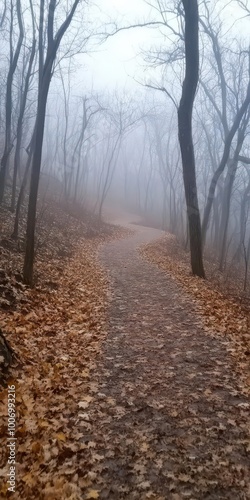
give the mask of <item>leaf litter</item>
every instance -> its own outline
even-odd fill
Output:
[[[68,260],[63,273],[54,277],[54,265],[49,272],[59,286],[45,291],[43,287],[27,291],[26,296],[33,308],[23,305],[12,312],[12,318],[3,315],[2,325],[24,365],[14,368],[11,381],[16,384],[17,404],[17,435],[18,439],[17,498],[58,499],[87,499],[96,498],[112,500],[133,499],[180,500],[221,499],[244,500],[250,498],[249,470],[249,399],[239,383],[231,357],[226,350],[226,342],[206,330],[197,314],[194,300],[190,299],[176,281],[139,256],[137,247],[156,238],[160,232],[138,226],[136,234],[129,239],[105,243],[101,251],[102,268],[97,260],[97,240],[80,240],[73,259]],[[2,392],[2,435],[6,435],[6,393]],[[6,463],[5,450],[2,446],[2,464]],[[0,494],[5,498],[6,490],[4,483]]]
[[[154,265],[139,256],[138,247],[159,237],[160,231],[138,226],[136,234],[132,238],[108,243],[101,250],[102,262],[109,271],[112,288],[112,297],[109,307],[108,335],[104,342],[97,370],[93,372],[92,380],[96,381],[98,389],[89,409],[89,414],[92,425],[89,438],[96,444],[87,450],[89,472],[85,475],[91,478],[91,488],[98,491],[100,499],[154,499],[161,500],[204,499],[215,500],[219,499],[242,500],[250,499],[249,460],[250,435],[249,424],[249,399],[239,382],[232,357],[228,352],[223,338],[206,331],[193,302],[175,280]]]
[[[189,254],[182,249],[175,236],[168,233],[163,237],[140,248],[141,255],[149,261],[154,263],[174,279],[189,296],[197,312],[202,319],[204,329],[212,335],[221,335],[225,341],[228,350],[235,360],[235,367],[238,373],[241,390],[250,395],[250,297],[242,293],[242,277],[236,269],[231,269],[231,276],[225,275],[225,279],[217,270],[218,264],[207,259],[205,260],[207,277],[205,281],[191,275],[190,271]]]
[[[44,499],[81,498],[82,482],[85,486],[85,450],[92,444],[85,441],[91,425],[88,408],[97,389],[91,378],[91,373],[96,367],[96,358],[100,350],[101,343],[106,334],[106,310],[108,291],[108,276],[100,267],[97,257],[98,247],[110,239],[123,237],[127,232],[121,228],[105,225],[89,239],[86,234],[86,224],[64,213],[56,207],[58,211],[52,238],[37,256],[37,265],[36,288],[30,289],[22,285],[20,296],[13,302],[9,302],[7,307],[2,303],[0,326],[18,357],[18,362],[10,370],[8,384],[15,384],[16,398],[16,428],[17,448],[16,491],[14,498]],[[7,474],[9,470],[7,463],[7,387],[0,394],[0,434],[2,444],[0,458],[0,498],[8,497]],[[5,267],[3,274],[6,279],[6,285],[15,288],[15,274],[19,277],[22,255],[4,247]],[[64,247],[65,233],[74,244],[70,246],[66,240],[63,259],[61,254]],[[98,493],[90,489],[87,498],[98,498]],[[60,241],[59,252],[55,251],[55,238]]]

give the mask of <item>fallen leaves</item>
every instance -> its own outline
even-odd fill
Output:
[[[181,248],[173,235],[167,234],[162,238],[140,248],[141,255],[149,261],[154,263],[159,267],[169,274],[177,281],[192,300],[193,304],[203,321],[203,328],[211,335],[221,334],[226,339],[226,346],[230,353],[235,359],[238,373],[240,376],[242,388],[246,393],[250,393],[250,367],[249,363],[250,347],[250,310],[249,305],[242,305],[238,284],[236,279],[230,286],[230,290],[220,279],[220,275],[211,268],[212,264],[208,261],[206,262],[207,276],[207,280],[202,280],[190,274],[190,265],[187,254]],[[233,297],[232,290],[233,283],[235,286]]]
[[[104,343],[104,354],[94,376],[100,383],[100,388],[88,410],[88,415],[93,423],[95,444],[91,454],[105,457],[91,466],[91,471],[97,473],[93,487],[100,489],[100,498],[111,500],[127,498],[161,500],[210,498],[247,498],[249,484],[248,479],[246,448],[249,442],[248,409],[237,405],[248,401],[238,388],[232,367],[232,360],[224,348],[222,339],[206,335],[192,302],[175,282],[137,255],[136,246],[151,236],[153,231],[140,228],[140,233],[125,242],[115,242],[105,246],[102,252],[103,261],[111,271],[113,286],[113,295],[110,307],[109,334]]]
[[[88,491],[86,498],[86,499],[90,500],[88,499],[97,499],[99,498],[99,494],[97,490],[92,489]]]
[[[63,274],[53,275],[54,271],[50,266],[51,280],[58,285],[46,290],[42,287],[27,292],[27,299],[32,306],[32,316],[26,302],[10,316],[3,315],[3,322],[24,364],[13,372],[13,381],[16,385],[18,454],[18,490],[23,498],[49,500],[120,499],[124,498],[170,500],[212,497],[242,498],[248,492],[246,454],[249,447],[248,419],[249,415],[248,403],[235,388],[234,380],[228,367],[228,357],[222,347],[222,343],[204,334],[194,315],[190,315],[188,306],[177,287],[154,267],[138,257],[132,243],[107,245],[108,263],[115,283],[110,309],[109,335],[103,346],[104,357],[99,357],[100,345],[106,334],[106,310],[109,282],[95,258],[97,241],[80,240],[73,261],[67,261]],[[0,414],[4,416],[4,424],[1,430],[6,436],[6,393],[2,393]],[[1,479],[6,477],[5,444],[3,448]],[[28,328],[17,335],[12,327],[24,327]],[[7,497],[4,480],[0,498]],[[126,264],[121,274],[121,262]]]
[[[92,482],[90,478],[83,483],[88,472],[85,468],[85,450],[91,450],[96,444],[90,439],[86,440],[86,435],[90,433],[92,426],[87,410],[91,404],[98,388],[91,380],[91,375],[96,366],[96,360],[100,352],[101,344],[106,334],[106,309],[108,286],[108,278],[99,265],[97,255],[99,245],[103,242],[127,233],[117,227],[107,234],[100,234],[88,241],[77,233],[80,223],[72,221],[74,227],[70,226],[68,238],[74,238],[75,244],[72,258],[52,259],[52,248],[47,252],[47,261],[38,257],[37,264],[40,278],[35,289],[22,288],[20,298],[14,302],[16,308],[2,311],[0,325],[22,363],[12,369],[11,376],[16,389],[16,436],[18,440],[18,447],[16,460],[18,469],[16,490],[22,492],[23,498],[52,500],[68,498],[81,500],[88,488],[88,498],[98,498],[98,491],[91,489]],[[0,497],[6,498],[6,480],[8,471],[6,442],[7,434],[7,390],[1,392],[0,407],[0,415],[4,417],[0,433],[3,440],[0,461],[4,481],[1,480]],[[97,453],[93,459],[94,463],[102,459]]]

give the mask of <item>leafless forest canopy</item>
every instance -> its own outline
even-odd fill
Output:
[[[250,499],[249,464],[250,342],[250,0],[49,0],[0,0],[0,441],[0,497],[36,500],[113,500]]]
[[[249,135],[250,99],[249,4],[247,0],[199,2],[199,49],[195,63],[193,41],[188,38],[188,2],[157,0],[145,3],[147,9],[116,19],[102,11],[102,6],[83,1],[25,0],[1,1],[0,22],[1,51],[0,92],[0,202],[15,214],[15,224],[9,231],[17,239],[20,220],[25,220],[27,225],[24,276],[26,283],[32,282],[35,236],[36,212],[42,211],[49,196],[63,203],[74,203],[96,213],[100,219],[106,206],[140,215],[144,223],[173,233],[188,251],[199,228],[201,233],[202,249],[215,260],[221,273],[232,265],[241,267],[243,279],[242,288],[248,288],[248,267],[250,259],[250,146]],[[140,45],[140,61],[130,86],[113,85],[111,73],[109,86],[93,79],[88,62],[92,55],[125,33],[129,45],[131,32],[138,34],[147,29],[148,37],[145,47]],[[195,75],[196,68],[198,79],[197,89],[192,82],[194,106],[190,108],[195,165],[194,178],[189,170],[190,140],[181,151],[179,142],[182,137],[180,116],[182,92],[188,89],[187,79]],[[196,229],[192,230],[193,216],[198,216]],[[37,208],[37,195],[41,202]]]

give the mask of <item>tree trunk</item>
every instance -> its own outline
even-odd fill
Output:
[[[30,82],[31,73],[33,65],[35,54],[36,42],[33,37],[33,41],[30,58],[27,71],[23,93],[21,97],[20,111],[19,113],[17,129],[17,134],[15,154],[14,163],[14,167],[12,187],[11,210],[13,213],[15,209],[16,192],[17,174],[19,170],[20,166],[20,154],[22,138],[23,130],[23,121],[26,105],[29,88]]]
[[[202,227],[202,233],[203,247],[205,243],[206,235],[208,226],[210,214],[214,198],[216,186],[219,178],[226,166],[229,156],[232,142],[235,135],[240,125],[242,119],[244,115],[247,110],[250,103],[250,83],[249,81],[247,92],[245,99],[240,108],[236,116],[232,126],[227,136],[225,141],[223,155],[221,159],[220,163],[217,169],[214,173],[210,184],[208,196],[204,212]]]
[[[250,179],[249,177],[249,181],[244,191],[243,196],[241,195],[240,219],[240,234],[238,247],[233,258],[233,259],[240,263],[242,252],[242,247],[244,244],[246,233],[246,229],[249,210],[249,206],[250,200],[249,201],[250,189]]]
[[[40,0],[39,40],[39,79],[38,104],[35,131],[34,151],[33,154],[28,211],[26,239],[26,247],[23,272],[24,282],[32,286],[33,275],[35,236],[36,214],[37,199],[41,165],[43,139],[47,99],[50,83],[52,76],[52,70],[59,46],[62,39],[70,24],[78,4],[80,0],[75,0],[68,15],[57,31],[56,35],[54,35],[54,16],[57,2],[54,0],[50,0],[48,7],[49,14],[47,28],[47,52],[45,62],[44,59],[44,12],[45,0]]]
[[[27,222],[26,243],[26,248],[23,272],[24,283],[32,286],[33,276],[34,248],[35,248],[35,234],[36,212],[38,190],[41,166],[42,150],[44,130],[45,119],[47,99],[51,75],[51,69],[46,76],[46,80],[43,83],[38,105],[36,126],[35,135],[35,141],[32,162],[32,166],[30,186],[30,191]]]
[[[214,228],[214,232],[213,236],[211,233],[211,235],[213,238],[213,247],[216,249],[218,249],[219,245],[219,233],[220,235],[219,226],[220,215],[219,212],[219,203],[218,196],[214,199],[213,210],[213,214]]]
[[[185,76],[183,84],[181,101],[178,110],[178,122],[179,140],[182,158],[183,174],[185,192],[189,230],[191,261],[191,266],[193,274],[205,279],[205,274],[203,264],[200,214],[199,210],[198,201],[196,179],[194,150],[192,136],[192,115],[193,107],[199,74],[199,51],[198,28],[198,7],[197,0],[182,0],[185,14],[185,59],[186,63]]]
[[[10,65],[7,78],[6,95],[5,110],[6,114],[5,123],[5,142],[3,155],[1,160],[0,171],[0,203],[2,203],[4,195],[6,174],[7,170],[9,156],[12,148],[11,141],[11,128],[12,106],[12,89],[13,79],[20,53],[24,36],[24,32],[23,27],[21,9],[21,4],[20,0],[17,0],[17,13],[19,29],[19,35],[17,44],[15,52],[13,57],[12,50],[13,24],[13,11],[11,6],[11,16],[10,39]]]
[[[221,226],[221,233],[220,250],[219,269],[222,273],[224,267],[226,252],[227,236],[229,220],[231,199],[231,195],[236,173],[238,161],[236,160],[232,160],[229,165],[227,175],[225,180],[225,184],[224,199],[222,203]]]
[[[34,130],[30,144],[30,145],[27,151],[28,155],[28,157],[22,182],[21,185],[17,201],[15,216],[13,232],[11,236],[11,238],[16,240],[18,238],[19,228],[19,223],[21,206],[23,201],[25,190],[27,184],[32,158],[34,142],[35,135],[35,131]]]

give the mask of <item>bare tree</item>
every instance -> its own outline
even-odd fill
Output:
[[[205,206],[202,224],[202,237],[204,246],[217,183],[220,177],[226,168],[230,155],[232,144],[238,129],[250,103],[250,52],[240,47],[234,47],[225,49],[221,44],[220,37],[221,35],[222,23],[211,19],[210,13],[207,3],[203,1],[204,12],[200,19],[200,24],[206,36],[211,43],[213,59],[211,66],[215,73],[214,80],[209,72],[208,78],[210,85],[201,77],[200,82],[206,96],[211,103],[217,115],[221,126],[223,143],[223,148],[219,164],[213,173]],[[245,85],[246,79],[242,70],[247,62],[247,58],[249,67],[247,76],[248,81]],[[227,72],[225,68],[226,61],[225,60],[224,53],[229,54],[228,58],[232,60],[232,64],[227,64]],[[234,67],[238,68],[238,75],[234,73]],[[238,48],[238,54],[235,52]]]
[[[54,34],[55,26],[55,12],[57,4],[55,0],[50,0],[48,10],[47,35],[47,46],[46,55],[44,59],[44,43],[43,45],[45,0],[40,0],[39,38],[39,77],[38,102],[32,166],[28,211],[26,240],[26,248],[23,273],[24,281],[31,286],[33,278],[34,253],[35,235],[36,212],[38,189],[40,175],[42,150],[46,108],[48,94],[53,71],[53,67],[62,38],[69,27],[80,0],[75,0],[65,20]]]
[[[249,120],[249,112],[247,112],[243,118],[240,126],[238,130],[237,138],[237,142],[234,153],[233,158],[229,162],[227,175],[225,180],[224,197],[222,204],[221,227],[221,232],[220,258],[219,267],[220,271],[222,271],[224,266],[225,258],[227,237],[228,227],[230,212],[230,208],[232,191],[237,169],[238,164],[239,160],[239,155],[246,135],[246,131]]]
[[[23,65],[23,71],[24,87],[22,90],[20,101],[20,106],[18,120],[17,125],[16,140],[16,144],[14,162],[14,166],[12,186],[11,209],[13,213],[15,209],[16,191],[17,174],[20,168],[20,155],[21,147],[23,132],[23,123],[30,83],[35,57],[36,49],[35,28],[34,21],[34,17],[32,1],[30,0],[30,7],[32,15],[33,36],[31,46],[29,52]],[[25,61],[27,64],[27,68],[26,75],[24,75],[26,67]]]
[[[4,194],[6,173],[8,164],[9,155],[13,146],[11,140],[11,128],[12,106],[12,88],[14,75],[17,65],[24,37],[24,32],[21,8],[21,0],[16,0],[16,6],[18,22],[19,32],[18,40],[15,49],[13,48],[14,26],[14,11],[13,0],[10,1],[10,28],[9,35],[10,57],[6,88],[5,109],[5,141],[3,154],[1,159],[0,170],[0,203],[2,203]]]
[[[82,100],[82,115],[81,119],[80,132],[73,152],[72,159],[73,166],[77,157],[77,164],[75,180],[74,195],[74,201],[76,201],[78,196],[81,166],[82,161],[83,163],[82,152],[84,142],[87,142],[89,138],[86,137],[86,133],[90,126],[92,120],[95,115],[105,109],[96,101],[91,103],[91,99],[84,95],[81,100]],[[86,154],[85,156],[85,163],[86,161]],[[84,165],[82,169],[84,172]]]
[[[102,125],[107,132],[105,135],[105,140],[101,141],[104,148],[101,155],[101,166],[97,189],[97,200],[96,205],[99,219],[101,220],[103,205],[109,191],[113,178],[117,160],[119,155],[122,142],[124,138],[136,125],[141,117],[140,110],[136,110],[133,101],[128,100],[126,96],[120,97],[115,94],[114,96],[115,108],[106,111]]]
[[[183,175],[189,226],[191,261],[192,273],[204,279],[205,275],[203,264],[202,251],[201,226],[197,192],[194,150],[192,136],[192,112],[199,75],[199,64],[198,13],[198,5],[196,0],[182,0],[185,14],[185,54],[186,68],[182,91],[182,95],[178,111],[178,119],[179,139],[181,151],[183,170]]]
[[[21,208],[23,201],[30,171],[34,145],[35,129],[34,130],[31,139],[30,143],[26,149],[26,152],[28,156],[27,159],[25,169],[20,188],[17,200],[14,223],[13,231],[11,235],[12,239],[18,239],[19,227],[20,216]]]
[[[4,0],[3,9],[0,15],[0,28],[1,30],[3,26],[5,21],[7,8],[7,0]]]

